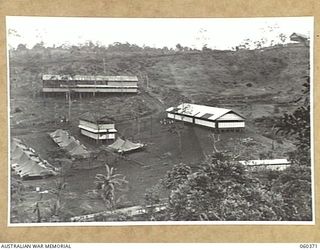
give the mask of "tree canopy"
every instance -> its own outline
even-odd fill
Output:
[[[184,164],[175,165],[154,188],[149,190],[146,196],[146,205],[155,205],[161,201],[159,194],[161,188],[167,190],[168,196],[167,208],[164,212],[156,213],[154,209],[149,214],[150,218],[158,220],[181,221],[198,221],[202,220],[215,221],[308,221],[312,220],[311,170],[294,164],[289,168],[281,172],[277,171],[272,171],[272,178],[269,178],[270,173],[266,172],[254,172],[248,169],[243,165],[227,156],[221,157],[219,152],[219,157],[212,156],[205,161],[194,171],[188,166]]]
[[[189,175],[187,179],[175,189],[171,190],[169,198],[167,215],[169,220],[188,220],[236,221],[282,220],[283,216],[279,208],[283,202],[282,196],[271,192],[262,184],[260,180],[251,176],[242,165],[236,162],[224,161],[216,160],[212,158],[200,166],[199,171]]]
[[[311,132],[310,115],[310,77],[305,77],[305,83],[303,84],[304,88],[302,92],[302,96],[293,101],[300,104],[292,113],[285,113],[279,120],[275,126],[277,129],[277,133],[280,133],[284,135],[289,135],[294,141],[296,148],[294,151],[289,154],[291,159],[295,162],[306,165],[310,166],[311,162],[311,157],[310,153],[311,147],[311,137],[310,130]]]

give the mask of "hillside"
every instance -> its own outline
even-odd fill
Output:
[[[140,49],[135,48],[130,51],[126,46],[118,46],[117,50],[110,48],[95,48],[77,49],[73,47],[68,49],[54,48],[37,48],[12,51],[10,59],[10,69],[11,83],[16,83],[39,91],[41,87],[40,75],[46,73],[64,73],[68,72],[76,74],[96,74],[117,75],[126,74],[139,76],[143,83],[146,84],[146,74],[148,78],[149,88],[155,92],[160,92],[164,95],[170,95],[169,91],[177,91],[196,102],[202,101],[213,98],[236,96],[246,97],[261,95],[272,95],[280,100],[287,101],[288,97],[297,93],[301,88],[301,78],[307,74],[308,70],[309,53],[307,48],[296,44],[290,44],[284,47],[275,47],[256,50],[222,51],[207,50],[203,51],[182,51],[178,52],[155,49]],[[30,82],[25,80],[31,78]]]
[[[247,117],[250,123],[256,120],[266,126],[261,118],[282,114],[293,109],[295,104],[291,102],[300,96],[303,82],[303,77],[308,75],[309,63],[309,49],[302,44],[288,44],[284,46],[277,46],[256,50],[218,51],[208,49],[204,51],[192,50],[177,51],[165,49],[143,48],[128,44],[116,44],[107,48],[93,45],[80,48],[75,46],[68,48],[45,48],[37,45],[32,49],[18,49],[10,52],[10,79],[11,97],[13,108],[24,106],[30,97],[35,98],[40,92],[42,84],[41,79],[41,74],[85,74],[92,75],[96,74],[109,75],[138,75],[140,87],[168,106],[176,105],[184,101],[192,102],[235,109]],[[97,100],[93,103],[87,100],[82,104],[94,112],[95,107],[103,105],[104,100]],[[143,100],[139,100],[138,108],[143,110]],[[260,132],[265,133],[259,125]],[[135,97],[131,101],[136,104]],[[117,105],[117,110],[122,109]]]

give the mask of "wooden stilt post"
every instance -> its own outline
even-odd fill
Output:
[[[150,118],[151,122],[150,121],[151,125],[151,138],[153,135],[153,118],[151,114]]]

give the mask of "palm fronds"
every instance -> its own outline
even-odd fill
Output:
[[[123,175],[119,174],[114,174],[114,168],[110,168],[106,163],[106,174],[96,174],[95,178],[95,182],[96,188],[100,194],[101,198],[105,201],[106,205],[106,206],[111,208],[114,207],[115,203],[117,203],[117,201],[115,198],[115,192],[116,190],[120,191],[124,191],[127,189],[122,189],[122,187],[128,184],[128,182]]]

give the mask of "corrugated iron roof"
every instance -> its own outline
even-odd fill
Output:
[[[202,118],[210,120],[215,120],[224,115],[230,112],[232,112],[238,115],[243,118],[243,117],[230,109],[227,109],[214,107],[202,105],[187,103],[183,103],[176,107],[171,107],[166,110],[168,112],[173,112],[178,114],[187,115],[195,117]]]
[[[56,75],[46,74],[42,76],[42,80],[59,80],[57,81],[63,80],[67,80],[86,81],[125,81],[134,82],[138,81],[138,80],[137,76],[106,76],[98,75],[94,76],[88,75],[76,75],[72,77],[67,75]]]

